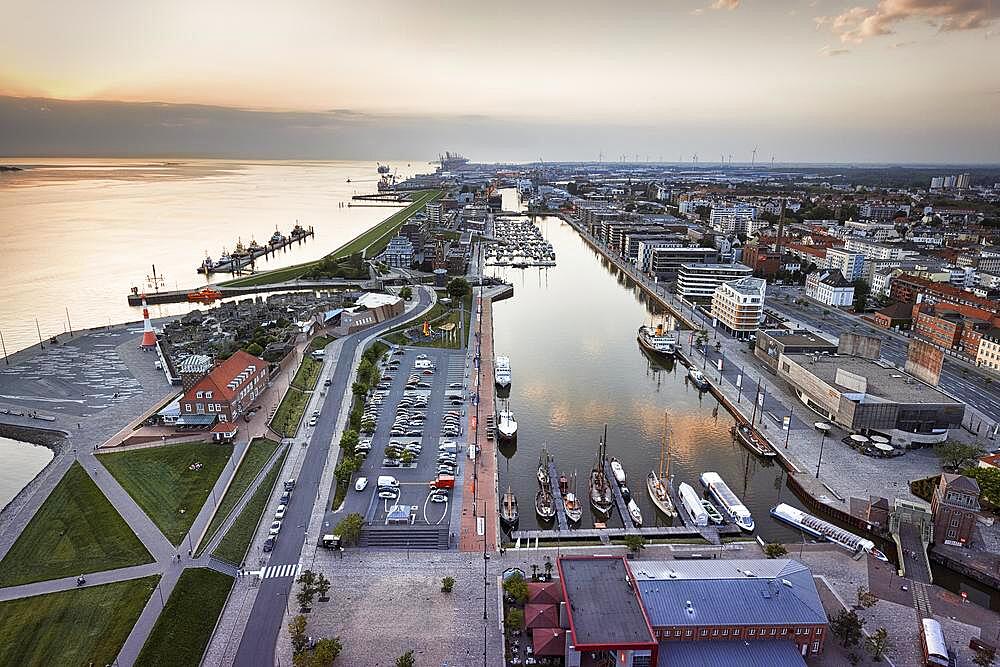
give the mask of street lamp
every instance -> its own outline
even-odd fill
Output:
[[[825,429],[822,432],[821,446],[817,466],[815,478],[818,479],[819,475],[822,458],[823,450],[827,433]]]

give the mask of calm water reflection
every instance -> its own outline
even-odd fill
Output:
[[[538,218],[539,225],[556,250],[558,266],[546,269],[492,268],[496,275],[515,284],[515,298],[495,304],[495,352],[511,356],[513,379],[510,401],[519,423],[516,451],[501,451],[499,480],[503,491],[510,483],[519,500],[521,529],[538,527],[533,505],[537,484],[535,472],[542,447],[548,448],[561,472],[579,474],[578,494],[585,503],[588,477],[605,423],[608,427],[608,453],[621,459],[646,525],[666,525],[668,519],[655,510],[645,490],[645,475],[658,466],[664,411],[672,427],[670,449],[675,485],[685,480],[700,492],[699,474],[709,469],[719,472],[750,509],[764,538],[795,541],[798,532],[773,521],[766,512],[779,500],[800,506],[786,486],[780,465],[761,462],[732,441],[729,430],[733,420],[710,394],[700,394],[684,381],[686,370],[681,363],[660,364],[643,353],[634,338],[637,327],[661,316],[627,278],[597,256],[570,227],[557,218]],[[593,526],[593,517],[585,511],[582,527]],[[610,525],[622,525],[614,515]]]
[[[46,447],[17,441],[0,436],[0,508],[5,507],[49,462],[53,457],[52,451]]]

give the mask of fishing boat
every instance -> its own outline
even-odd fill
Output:
[[[620,461],[617,457],[611,457],[610,462],[610,467],[616,480],[619,485],[624,485],[626,482],[626,474]]]
[[[500,516],[501,522],[509,528],[515,526],[518,521],[518,507],[516,497],[513,493],[510,485],[507,491],[503,494],[501,503]]]
[[[776,456],[775,451],[752,431],[749,426],[743,425],[734,425],[731,429],[734,438],[739,440],[745,446],[754,453],[759,456],[766,458],[772,458]]]
[[[582,518],[583,508],[576,494],[577,482],[577,476],[575,471],[567,483],[567,487],[563,494],[563,498],[564,510],[569,524],[579,524]]]
[[[673,357],[676,351],[677,339],[676,335],[666,333],[663,323],[656,325],[655,329],[644,325],[639,327],[637,334],[637,339],[641,347],[651,353],[668,357]]]
[[[721,525],[724,519],[722,515],[714,505],[708,499],[701,499],[701,504],[712,523],[716,525]]]
[[[886,555],[878,549],[872,541],[861,537],[824,520],[797,509],[785,503],[781,503],[770,509],[770,515],[776,519],[793,526],[818,539],[825,539],[840,546],[855,555],[865,553],[881,561],[888,562]]]
[[[536,475],[539,485],[544,488],[548,488],[551,480],[548,470],[548,465],[550,461],[550,457],[543,446],[540,456]]]
[[[643,523],[642,515],[640,509],[634,500],[635,499],[630,499],[627,504],[627,508],[633,524],[637,527],[641,527]]]
[[[536,514],[541,521],[550,521],[555,518],[556,514],[555,502],[551,491],[547,488],[542,488],[536,493],[535,504]]]
[[[512,376],[509,357],[503,356],[496,356],[494,363],[494,372],[496,385],[502,388],[509,387],[512,381]]]
[[[606,519],[610,514],[614,503],[612,488],[604,470],[606,457],[606,443],[603,439],[600,443],[596,460],[590,474],[589,487],[590,502],[594,512]],[[606,425],[605,427],[605,438],[606,436]]]
[[[516,436],[517,428],[517,423],[515,418],[508,405],[497,413],[497,431],[501,439],[510,440]]]
[[[222,298],[222,293],[218,290],[208,286],[187,293],[188,302],[210,303],[218,300]]]
[[[703,391],[707,390],[709,387],[708,381],[704,374],[698,369],[694,367],[691,367],[688,372],[688,377],[698,390]]]
[[[678,487],[678,492],[683,508],[693,525],[697,527],[704,527],[708,525],[709,519],[707,514],[701,503],[701,499],[691,486],[682,482]]]
[[[755,524],[750,512],[742,502],[717,473],[709,471],[702,474],[700,480],[713,498],[719,503],[719,507],[744,531],[751,532],[755,529]]]
[[[299,224],[297,220],[290,233],[292,239],[297,239],[306,236],[307,232],[305,228],[300,224]]]
[[[667,448],[667,416],[665,412],[663,430],[661,438],[661,446],[659,472],[651,470],[647,477],[647,492],[655,507],[669,517],[674,517],[677,513],[670,496],[667,484],[669,480],[669,454]],[[666,471],[663,467],[666,453]]]
[[[216,265],[214,261],[206,252],[206,256],[202,263],[198,268],[198,272],[208,275],[214,272]]]
[[[286,239],[285,236],[277,228],[270,238],[268,243],[272,246],[279,246],[285,243]]]

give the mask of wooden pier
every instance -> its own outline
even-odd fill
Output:
[[[208,285],[220,292],[222,299],[243,296],[250,296],[261,293],[299,291],[332,290],[354,288],[362,288],[371,281],[359,280],[335,279],[299,280],[292,280],[279,283],[234,287]],[[145,298],[148,304],[180,303],[189,302],[196,303],[187,297],[191,292],[197,292],[199,288],[194,288],[183,290],[168,290],[146,293]],[[141,306],[143,296],[137,289],[127,294],[127,301],[130,306]]]
[[[739,537],[742,531],[735,525],[725,525],[721,526],[711,526],[706,529],[684,526],[656,526],[637,528],[576,529],[564,530],[559,529],[539,530],[515,530],[510,535],[516,541],[525,540],[529,541],[580,540],[588,540],[605,541],[610,538],[622,539],[630,535],[638,535],[648,539],[664,538],[673,539],[704,539],[716,545],[721,543],[720,537]],[[715,541],[707,537],[706,533],[711,534]]]
[[[550,458],[548,462],[549,483],[554,500],[556,511],[558,525],[560,531],[569,531],[568,520],[565,511],[564,503],[558,481],[558,472],[554,460]]]
[[[604,465],[604,470],[607,480],[612,486],[614,500],[623,524],[626,530],[635,529],[635,528],[619,485],[610,466],[610,462],[605,458]]]
[[[300,228],[300,231],[294,231],[290,236],[283,236],[280,242],[269,241],[263,245],[253,249],[248,249],[246,254],[238,257],[231,257],[230,261],[217,263],[208,269],[203,265],[198,267],[197,272],[208,275],[219,273],[229,273],[237,275],[243,274],[243,269],[249,266],[252,268],[258,258],[267,258],[296,243],[300,244],[310,237],[315,235],[314,228],[310,226],[306,228]]]

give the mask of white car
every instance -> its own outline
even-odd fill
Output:
[[[280,530],[282,522],[276,519],[271,525],[269,532],[270,535],[277,535]]]
[[[282,520],[285,514],[286,507],[284,504],[280,504],[277,508],[274,517],[275,520]]]
[[[367,477],[360,477],[356,480],[355,487],[355,491],[360,492],[364,491],[366,487],[368,482]]]

